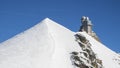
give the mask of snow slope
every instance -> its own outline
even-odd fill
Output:
[[[104,67],[107,68],[120,68],[120,64],[119,63],[115,61],[115,59],[120,59],[120,58],[117,58],[120,56],[118,54],[111,50],[101,43],[97,41],[93,38],[84,32],[78,32],[83,35],[88,39],[92,46],[91,47],[96,54],[97,56],[98,57],[102,60],[103,64]]]
[[[74,51],[81,51],[81,49],[78,44],[75,40],[75,36],[73,36],[77,33],[71,31],[68,29],[47,18],[45,19],[36,25],[29,29],[21,33],[6,41],[0,44],[0,68],[75,68],[72,64],[71,60],[70,59],[71,54],[70,53]],[[118,61],[117,63],[114,59],[118,59],[118,55],[114,52],[106,47],[102,44],[93,39],[92,37],[83,32],[78,32],[83,35],[89,40],[92,45],[92,49],[103,62],[103,66],[106,68],[120,68],[120,65],[118,65]]]
[[[76,45],[78,45],[77,42],[74,42],[75,38],[74,37],[74,33],[67,29],[62,26],[59,25],[53,21],[51,21],[51,20],[47,18],[41,22],[33,27],[24,32],[19,34],[12,38],[0,44],[0,68],[73,68],[72,64],[69,57],[70,57],[70,52],[74,50],[79,50],[79,46]]]

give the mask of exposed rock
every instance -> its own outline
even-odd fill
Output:
[[[86,17],[84,15],[81,19],[81,22],[82,24],[79,31],[86,32],[87,33],[95,39],[100,42],[100,40],[96,34],[92,29],[92,23],[90,19],[88,18],[90,17]]]
[[[102,61],[101,59],[100,61],[100,59],[96,57],[96,55],[93,51],[91,47],[91,45],[87,39],[85,39],[87,38],[79,34],[76,34],[75,37],[76,37],[76,41],[77,41],[82,50],[81,52],[77,52],[75,51],[71,53],[71,60],[74,66],[76,66],[78,68],[103,68]]]

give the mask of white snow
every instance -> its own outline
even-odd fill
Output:
[[[114,61],[115,57],[119,56],[117,55],[118,54],[108,48],[104,45],[101,43],[97,41],[86,33],[84,32],[78,32],[81,34],[85,36],[90,42],[92,46],[91,46],[93,50],[96,54],[98,57],[99,58],[102,60],[103,64],[104,67],[107,68],[120,68],[120,65],[117,65],[119,64]]]
[[[44,20],[33,27],[21,33],[6,41],[0,44],[0,68],[74,68],[70,59],[70,53],[73,51],[81,51],[81,49],[76,41],[74,36],[76,33],[71,31],[68,29],[60,25],[53,21],[48,18],[44,19]],[[103,62],[103,66],[106,68],[120,68],[120,64],[119,66],[113,59],[117,56],[118,56],[116,53],[106,47],[102,44],[98,42],[91,37],[85,33],[83,32],[78,32],[83,35],[89,40],[92,45],[92,48],[93,50]]]
[[[73,68],[70,58],[70,52],[75,50],[79,50],[79,46],[78,46],[77,42],[73,42],[75,41],[74,35],[74,32],[72,32],[64,27],[59,25],[53,21],[51,21],[51,20],[47,18],[35,26],[22,33],[21,33],[14,37],[0,44],[0,68]]]

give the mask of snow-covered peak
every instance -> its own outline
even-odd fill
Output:
[[[47,23],[51,22],[54,23],[54,21],[49,18],[47,18],[43,19],[40,23]]]
[[[49,29],[49,30],[53,28],[54,31],[54,29],[58,30],[60,30],[55,28],[58,28],[70,31],[71,33],[72,31],[61,25],[54,21],[49,18],[46,18],[44,19],[38,24],[42,23],[46,24]]]
[[[0,44],[0,67],[3,68],[37,68],[73,68],[73,66],[70,59],[70,55],[71,51],[80,50],[79,46],[78,45],[76,41],[75,43],[75,39],[74,34],[76,34],[72,32],[66,28],[47,18],[45,19],[36,25],[29,29],[21,33],[6,41]]]
[[[72,58],[71,53],[74,52],[82,52],[82,49],[76,40],[75,35],[76,33],[71,31],[63,26],[48,18],[43,19],[41,22],[27,30],[21,33],[6,41],[0,44],[0,68],[78,68],[76,67],[75,67],[73,62],[70,61],[72,61],[71,56]],[[93,50],[92,54],[94,51],[103,62],[103,66],[106,68],[120,68],[120,67],[118,64],[120,63],[118,55],[109,49],[99,42],[98,42],[91,37],[87,34],[83,32],[79,32],[78,34],[80,34],[85,37],[86,37],[87,41],[88,39],[90,44],[91,44],[91,48],[88,49]],[[81,57],[80,55],[79,57]]]

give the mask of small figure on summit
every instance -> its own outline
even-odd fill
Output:
[[[81,21],[82,24],[79,31],[84,32],[85,32],[96,39],[96,40],[100,41],[98,37],[94,31],[92,29],[92,23],[90,19],[88,18],[90,17],[82,16]]]

